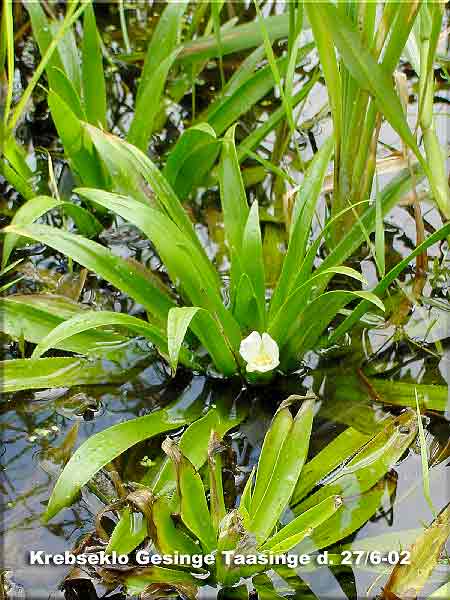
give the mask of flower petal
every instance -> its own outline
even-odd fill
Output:
[[[262,335],[262,343],[264,350],[268,355],[272,357],[274,364],[272,368],[274,368],[279,365],[279,348],[276,342],[268,333],[264,332]]]
[[[251,363],[257,358],[259,354],[262,341],[260,334],[256,331],[253,331],[249,336],[241,341],[240,347],[239,351],[242,357],[247,363]]]

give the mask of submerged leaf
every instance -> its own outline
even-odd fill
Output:
[[[376,484],[389,470],[408,448],[416,436],[418,429],[416,416],[413,411],[407,410],[397,418],[388,418],[383,429],[378,433],[348,462],[339,467],[331,476],[329,480],[316,492],[310,496],[299,505],[295,507],[295,511],[299,513],[315,505],[332,494],[342,495],[344,499],[357,494],[362,494]]]

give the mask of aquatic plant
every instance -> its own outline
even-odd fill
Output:
[[[306,397],[291,396],[280,405],[265,436],[258,464],[248,477],[237,508],[225,506],[222,477],[222,457],[225,447],[220,437],[243,417],[230,419],[222,409],[213,408],[204,416],[190,425],[178,441],[168,438],[161,445],[167,457],[156,470],[151,468],[153,481],[146,475],[125,498],[106,507],[102,513],[114,511],[121,516],[110,538],[102,538],[107,553],[131,554],[138,547],[141,556],[148,559],[154,553],[171,556],[175,564],[144,566],[131,560],[130,568],[121,573],[112,567],[99,571],[107,580],[121,582],[129,593],[149,592],[153,584],[164,583],[194,598],[199,585],[211,584],[234,585],[243,577],[249,577],[284,564],[280,557],[295,548],[295,555],[309,554],[312,561],[319,550],[337,543],[357,529],[377,511],[383,498],[394,493],[394,481],[385,475],[417,436],[417,420],[413,411],[408,410],[398,417],[387,417],[373,435],[363,435],[350,428],[310,460],[306,461],[315,409],[314,394]],[[98,448],[96,460],[106,452],[113,458],[106,439],[115,439],[114,455],[119,454],[121,441],[129,442],[121,424],[92,437],[80,447],[65,468],[52,495],[47,511],[48,518],[68,503],[69,482],[79,485],[89,471],[92,477],[91,449]],[[214,555],[212,562],[177,567],[175,555],[196,556]],[[288,521],[283,516],[289,505],[295,515]],[[302,405],[294,417],[290,411],[299,401]],[[188,572],[202,574],[202,582]],[[315,567],[312,563],[303,567],[307,570]],[[337,467],[346,458],[345,466]]]
[[[136,175],[127,195],[91,188],[77,188],[76,193],[94,206],[100,206],[134,224],[150,239],[166,268],[172,283],[171,289],[162,287],[148,271],[115,255],[109,250],[84,236],[44,225],[28,224],[60,202],[46,197],[31,198],[15,215],[6,232],[4,263],[19,236],[44,243],[107,280],[142,304],[147,312],[148,322],[129,315],[102,311],[84,311],[64,321],[40,340],[33,353],[33,358],[39,358],[52,347],[60,347],[67,339],[96,328],[114,325],[124,327],[149,339],[176,370],[179,361],[193,369],[206,368],[198,352],[205,347],[216,371],[227,376],[246,371],[238,348],[251,331],[266,332],[279,347],[281,371],[287,372],[297,368],[304,352],[315,348],[340,310],[356,298],[365,302],[356,309],[361,316],[370,304],[383,308],[379,298],[371,292],[355,290],[327,290],[326,285],[335,273],[360,281],[365,279],[355,270],[342,264],[364,239],[361,223],[355,223],[351,233],[314,269],[316,252],[332,221],[327,224],[319,236],[308,245],[311,224],[332,149],[332,141],[328,140],[311,163],[293,207],[288,247],[279,280],[268,302],[265,282],[260,225],[256,201],[249,209],[233,141],[233,129],[223,139],[219,176],[224,223],[231,263],[229,285],[224,285],[199,240],[185,210],[164,177],[144,154],[133,146],[86,123],[84,128],[117,186],[130,179],[128,175],[132,169]],[[428,238],[408,257],[383,278],[375,291],[384,290],[415,255],[448,234],[447,225]],[[409,175],[396,180],[383,191],[381,202],[391,207],[409,185]],[[375,207],[369,207],[361,217],[366,232],[375,226]],[[142,188],[141,177],[145,178],[153,191],[150,201]],[[182,346],[190,328],[202,345],[197,345],[189,333],[187,346]],[[3,299],[4,304],[11,305],[11,300]]]
[[[103,278],[141,304],[147,313],[147,321],[127,314],[81,310],[52,328],[49,318],[37,336],[31,321],[38,319],[33,298],[3,298],[4,330],[10,335],[39,342],[31,359],[39,359],[47,350],[60,348],[92,356],[106,352],[105,328],[119,327],[149,339],[175,372],[179,362],[192,369],[230,376],[240,374],[254,382],[261,378],[239,352],[242,342],[252,333],[270,336],[278,348],[279,362],[261,379],[267,380],[276,368],[285,374],[298,368],[305,353],[336,342],[372,305],[383,311],[381,296],[411,260],[448,234],[448,224],[430,236],[408,257],[381,279],[373,291],[327,287],[334,274],[365,284],[363,276],[344,262],[376,231],[375,259],[384,264],[382,217],[426,174],[435,190],[442,188],[420,153],[408,127],[390,77],[418,13],[407,3],[386,6],[376,32],[373,5],[361,16],[366,29],[363,37],[354,31],[356,14],[345,14],[329,3],[306,6],[329,92],[334,131],[309,163],[286,220],[287,248],[276,284],[268,286],[258,202],[248,203],[239,163],[277,123],[283,112],[236,147],[234,141],[235,120],[286,75],[282,96],[285,116],[292,125],[292,79],[296,64],[314,45],[301,46],[302,14],[300,6],[285,20],[259,20],[251,25],[249,45],[263,43],[241,66],[197,124],[186,130],[172,150],[161,172],[144,152],[160,113],[159,102],[169,70],[179,55],[194,61],[201,69],[206,55],[221,55],[241,47],[245,36],[239,30],[230,46],[218,28],[217,14],[212,14],[208,25],[216,30],[214,36],[179,47],[179,32],[187,2],[168,5],[151,38],[137,95],[136,110],[126,141],[105,132],[106,104],[101,52],[92,4],[71,5],[55,39],[65,41],[59,45],[48,34],[57,24],[46,17],[39,3],[26,3],[42,56],[38,72],[46,71],[49,84],[48,103],[69,163],[83,186],[75,189],[72,196],[62,199],[53,183],[54,197],[34,195],[29,189],[29,173],[23,171],[23,154],[12,134],[25,105],[24,98],[11,111],[9,102],[4,118],[7,148],[5,168],[27,199],[6,229],[3,268],[17,243],[26,239],[41,242]],[[209,174],[219,153],[218,178],[229,262],[229,280],[217,271],[180,200]],[[171,281],[168,286],[141,265],[120,258],[93,239],[103,230],[100,221],[105,214],[115,215],[138,227],[151,242]],[[417,155],[419,166],[413,165],[378,193],[375,204],[367,207],[374,171],[373,157],[366,149],[376,147],[381,108],[390,124]],[[333,153],[335,182],[332,214],[311,241],[313,219]],[[428,39],[423,33],[422,71],[429,80],[430,58],[434,56],[441,9],[426,6],[420,13],[422,30],[431,18],[432,25]],[[53,209],[72,219],[79,233],[32,223]],[[357,159],[343,150],[346,129],[368,137],[355,145],[361,149]],[[271,49],[270,40],[289,35],[289,56],[276,59]],[[322,24],[332,24],[333,41],[341,54],[341,67],[338,71],[334,49],[324,47]],[[83,12],[83,45],[79,53],[71,26]],[[334,332],[329,329],[346,306],[361,300]],[[6,56],[12,53],[10,12],[5,11]],[[344,166],[368,164],[366,175],[343,173]],[[315,264],[317,251],[325,245],[330,249],[321,264]],[[393,31],[381,64],[376,63],[391,27]],[[368,87],[368,72],[374,73],[381,85]],[[38,80],[35,76],[23,96],[29,98]],[[269,64],[260,71],[255,68],[265,53]],[[345,108],[355,103],[361,110],[358,116]],[[358,119],[366,110],[368,123],[362,127]],[[353,191],[342,186],[351,179],[357,187]],[[429,101],[430,85],[420,85]],[[433,130],[428,119],[428,137],[433,139]],[[445,202],[441,193],[440,206],[445,215]],[[307,83],[301,93],[304,98],[310,88]],[[404,10],[409,18],[403,29]],[[86,345],[75,343],[82,335]]]

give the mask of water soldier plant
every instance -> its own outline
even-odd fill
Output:
[[[226,413],[215,408],[189,426],[177,442],[168,437],[161,446],[168,457],[156,468],[151,468],[139,484],[128,484],[132,489],[127,495],[105,507],[101,514],[116,513],[121,517],[109,538],[101,527],[101,545],[106,553],[131,554],[129,568],[121,572],[112,566],[98,571],[112,589],[120,582],[130,594],[149,592],[163,584],[190,598],[196,598],[199,585],[235,586],[243,577],[252,577],[266,570],[277,569],[287,561],[281,557],[294,548],[296,554],[310,554],[311,562],[303,567],[305,571],[314,569],[314,554],[337,543],[357,529],[395,492],[394,478],[387,476],[390,468],[404,453],[417,435],[417,420],[413,411],[407,410],[399,416],[384,418],[375,434],[365,436],[350,428],[310,460],[306,461],[315,410],[315,395],[291,396],[281,403],[266,434],[257,466],[252,471],[241,494],[238,508],[226,506],[222,476],[222,457],[225,447],[220,435],[238,423],[227,419]],[[47,516],[52,517],[66,499],[61,495],[71,477],[84,477],[85,468],[90,469],[87,446],[94,445],[96,437],[102,436],[102,447],[108,436],[120,441],[121,435],[117,426],[90,438],[70,460],[57,484],[47,510]],[[174,557],[178,555],[196,557],[213,555],[215,559],[208,562],[193,560],[187,566],[142,566],[154,553]],[[140,559],[134,566],[133,551],[137,548]],[[290,505],[293,512],[288,520],[285,512]],[[291,412],[300,401],[300,407],[294,417]],[[345,466],[338,466],[343,457],[348,457]]]
[[[444,152],[436,130],[448,85],[448,50],[443,47],[443,2],[271,1],[242,2],[170,0],[166,2],[99,4],[86,0],[61,3],[2,0],[0,55],[1,94],[0,151],[2,242],[0,321],[7,358],[0,364],[6,450],[1,463],[8,476],[6,546],[20,549],[17,563],[46,526],[51,534],[39,537],[48,550],[77,539],[74,553],[123,555],[127,566],[51,571],[55,589],[63,576],[66,597],[83,595],[92,582],[107,589],[103,595],[165,597],[269,600],[369,596],[377,584],[384,599],[446,593],[449,562],[441,553],[449,532],[447,499],[441,487],[449,457],[445,349],[448,342],[448,253],[450,204]],[[136,558],[162,555],[192,557],[189,564],[142,564]],[[399,560],[399,548],[411,558],[410,565],[389,566]],[[327,550],[331,563],[317,566],[316,556]],[[34,594],[36,581],[25,565],[26,583]],[[21,584],[19,568],[14,563],[12,580]],[[57,481],[48,499],[49,476]],[[311,557],[297,569],[295,558]]]
[[[28,238],[49,246],[102,277],[144,306],[148,316],[148,322],[130,315],[104,311],[83,311],[63,321],[40,340],[31,358],[38,359],[51,348],[59,348],[80,334],[105,326],[120,326],[147,338],[169,362],[174,373],[179,362],[192,369],[201,370],[212,364],[216,372],[228,377],[239,373],[250,377],[276,368],[279,354],[280,368],[283,372],[296,370],[305,351],[316,348],[332,322],[342,309],[356,298],[364,301],[356,309],[361,316],[371,303],[382,310],[383,304],[375,293],[358,290],[327,290],[327,284],[335,273],[363,282],[362,274],[342,264],[361,243],[366,233],[375,227],[375,207],[369,207],[347,237],[333,249],[322,263],[315,269],[314,259],[326,233],[339,215],[331,219],[313,242],[308,242],[312,220],[332,150],[332,139],[328,140],[313,159],[294,203],[289,231],[289,242],[280,277],[270,299],[265,284],[261,235],[257,201],[248,206],[233,139],[234,129],[230,130],[223,140],[219,170],[220,188],[225,231],[230,255],[230,278],[227,284],[222,281],[209,258],[180,202],[162,174],[144,154],[133,146],[85,123],[83,127],[102,159],[109,177],[122,183],[124,174],[133,169],[136,174],[130,196],[92,188],[78,188],[75,192],[92,206],[102,207],[135,225],[149,238],[166,268],[171,281],[171,287],[163,287],[142,267],[119,257],[100,244],[84,236],[46,225],[29,224],[39,216],[59,205],[60,201],[47,197],[37,197],[27,202],[4,231],[6,235],[3,262],[7,263],[11,251],[19,238]],[[447,225],[436,232],[381,280],[374,292],[384,291],[412,258],[449,233]],[[386,207],[393,206],[409,187],[410,179],[407,175],[398,178],[384,190],[380,201]],[[100,339],[90,336],[91,345],[85,354],[93,354],[105,347]],[[2,304],[14,313],[14,299],[4,298]],[[151,197],[146,196],[140,177],[150,183]],[[14,316],[4,321],[10,334],[14,328]],[[190,328],[195,337],[188,335],[188,345],[182,345]],[[208,354],[208,359],[201,358],[204,348]],[[267,352],[264,340],[271,346]]]
[[[280,88],[287,120],[292,124],[292,80],[297,62],[311,50],[311,44],[301,47],[301,7],[289,21],[290,55],[277,61],[270,47],[271,36],[282,36],[284,29],[260,22],[259,41],[263,42],[228,83],[227,91],[197,124],[185,131],[171,152],[162,172],[144,152],[157,119],[156,107],[170,68],[178,55],[203,60],[202,45],[177,48],[181,21],[187,2],[169,4],[153,35],[137,95],[136,113],[126,141],[105,132],[106,108],[101,52],[92,4],[72,5],[55,39],[65,39],[64,50],[46,34],[57,25],[46,17],[39,3],[26,3],[42,55],[39,72],[46,71],[49,84],[48,104],[73,172],[83,185],[62,200],[54,184],[54,197],[29,194],[7,228],[2,262],[5,269],[16,243],[29,239],[49,246],[110,283],[145,308],[147,320],[116,312],[83,310],[84,306],[70,307],[55,320],[51,299],[24,297],[2,299],[3,329],[7,334],[37,343],[30,362],[6,365],[5,389],[17,388],[17,371],[51,369],[51,363],[36,361],[52,348],[100,357],[114,342],[112,328],[121,328],[148,339],[176,372],[179,361],[188,368],[229,377],[239,374],[252,382],[269,380],[276,370],[287,373],[297,370],[305,353],[338,341],[372,306],[383,310],[381,296],[415,257],[421,257],[428,247],[448,235],[448,224],[427,238],[411,254],[385,275],[382,218],[426,175],[443,214],[447,211],[438,170],[431,170],[418,149],[407,124],[391,76],[418,13],[415,4],[387,5],[376,30],[374,3],[359,15],[365,27],[363,35],[355,31],[356,9],[339,10],[330,3],[306,6],[329,92],[334,131],[308,164],[286,222],[287,247],[276,283],[268,286],[258,202],[248,203],[239,162],[262,138],[252,134],[236,149],[234,125],[225,130],[248,107],[235,102],[249,84],[261,98],[285,74],[285,88]],[[210,169],[221,152],[217,170],[229,264],[229,278],[218,273],[177,194],[183,197],[202,181],[186,176],[208,157]],[[153,246],[171,280],[168,286],[143,266],[121,258],[94,240],[102,230],[101,215],[112,214],[139,228]],[[374,170],[374,155],[382,112],[420,162],[397,177],[377,194],[375,205],[368,205]],[[364,242],[373,249],[381,280],[372,291],[358,289],[357,282],[367,285],[361,273],[344,264]],[[434,54],[441,11],[426,4],[420,12],[423,45],[421,74]],[[331,214],[320,231],[311,238],[313,218],[319,204],[323,183],[334,153],[334,197]],[[5,115],[6,157],[19,180],[22,153],[11,134],[24,106],[23,101]],[[74,221],[78,233],[33,222],[56,209]],[[84,11],[83,47],[80,55],[73,38],[72,23]],[[334,49],[323,43],[323,23],[330,24],[342,67],[338,72]],[[361,300],[329,339],[330,327],[346,306]],[[361,150],[356,161],[347,142],[353,130],[369,137],[355,145]],[[354,281],[341,291],[329,284],[335,274]],[[365,177],[344,171],[349,165],[369,165]],[[435,148],[435,136],[428,118],[428,148]],[[263,71],[254,70],[265,53],[269,63]],[[420,88],[429,100],[430,88],[422,76]],[[324,261],[316,263],[317,252],[328,247]],[[143,107],[152,95],[152,119]],[[223,48],[216,30],[215,49],[221,55]],[[367,112],[369,125],[362,127],[358,119]],[[34,77],[24,96],[30,95],[37,81]],[[372,247],[369,235],[376,230],[376,248]],[[157,55],[162,65],[151,74]],[[277,123],[261,129],[267,134]],[[7,49],[11,53],[10,38],[6,35]],[[371,73],[381,85],[373,86]],[[345,107],[358,106],[355,114]],[[211,14],[211,27],[218,20]],[[386,46],[381,63],[376,62]],[[56,374],[61,364],[53,362]],[[40,322],[39,335],[33,324]]]

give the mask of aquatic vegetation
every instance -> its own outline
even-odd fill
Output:
[[[353,456],[345,465],[335,469],[336,462],[329,462],[330,455],[338,462],[343,459],[344,441],[336,440],[334,449],[325,447],[311,461],[306,461],[315,408],[315,396],[291,396],[280,405],[265,436],[258,464],[248,477],[237,508],[226,506],[222,476],[223,434],[236,425],[242,416],[230,420],[222,408],[211,408],[207,414],[191,424],[176,442],[168,437],[161,446],[168,457],[154,473],[152,484],[146,475],[121,502],[114,502],[103,512],[118,511],[120,518],[110,538],[102,541],[108,553],[131,553],[136,547],[140,548],[136,555],[137,565],[121,574],[107,568],[101,573],[107,580],[116,577],[131,594],[150,590],[152,585],[163,581],[184,594],[189,589],[188,597],[194,597],[198,586],[208,584],[235,585],[239,580],[288,563],[280,557],[295,547],[296,555],[311,555],[347,537],[376,512],[385,494],[393,495],[395,486],[386,474],[417,436],[417,423],[414,412],[408,410],[398,417],[386,417],[377,433],[366,438],[351,430],[343,437]],[[155,414],[141,418],[142,427],[132,420],[92,437],[80,447],[64,469],[50,500],[46,517],[51,517],[74,498],[74,490],[87,481],[99,467],[139,438],[131,439],[125,430],[155,435],[159,416]],[[176,560],[161,567],[150,562],[152,554],[192,556],[192,561],[177,571]],[[194,416],[195,410],[158,430],[174,428]],[[289,504],[295,516],[288,521],[280,522]],[[132,513],[141,513],[141,522],[137,530]],[[301,406],[294,417],[290,412],[299,401]],[[203,574],[201,583],[188,572]],[[211,556],[211,561],[197,560],[199,556]],[[152,430],[143,424],[153,418]],[[176,412],[175,407],[168,409],[167,414]],[[314,565],[306,564],[306,571]]]
[[[0,127],[0,170],[2,238],[0,321],[5,360],[0,364],[6,452],[1,464],[8,476],[6,544],[13,549],[77,543],[76,552],[124,556],[127,567],[52,568],[45,597],[64,582],[66,595],[105,594],[249,599],[360,597],[446,596],[449,563],[442,550],[448,535],[448,494],[443,485],[449,456],[447,387],[449,194],[441,125],[449,83],[443,2],[304,2],[300,1],[105,3],[77,0],[65,3],[3,0],[0,37],[1,120]],[[3,589],[13,596],[22,558],[12,551]],[[160,554],[191,557],[189,565],[150,562]],[[253,557],[286,556],[285,564],[264,564]],[[38,568],[25,584],[35,592]],[[314,561],[325,551],[331,562],[321,565]],[[400,549],[412,562],[399,565]]]
[[[144,152],[159,115],[159,102],[169,71],[182,50],[178,46],[180,24],[188,3],[170,4],[153,32],[137,94],[136,110],[125,141],[98,128],[106,125],[105,86],[94,13],[89,3],[69,12],[60,30],[67,56],[41,31],[53,27],[38,3],[26,3],[43,58],[39,68],[46,71],[50,86],[48,102],[69,163],[85,187],[75,188],[68,199],[61,200],[56,185],[55,197],[30,195],[5,230],[4,268],[18,242],[25,239],[43,243],[106,280],[144,307],[149,321],[116,312],[82,311],[38,336],[32,331],[29,341],[41,338],[31,357],[36,360],[52,348],[66,349],[67,341],[88,333],[95,340],[97,328],[120,327],[149,340],[169,363],[174,374],[180,361],[186,367],[226,376],[254,374],[263,371],[239,351],[251,332],[269,335],[278,348],[279,358],[266,364],[285,373],[297,370],[305,353],[334,343],[372,307],[384,310],[380,297],[411,260],[448,234],[448,224],[424,240],[413,253],[382,278],[372,291],[350,284],[343,290],[327,287],[335,275],[367,285],[362,274],[344,264],[375,229],[377,237],[375,256],[378,266],[384,262],[379,219],[414,186],[421,172],[405,171],[378,193],[375,205],[366,207],[375,168],[367,150],[376,147],[382,108],[385,117],[416,155],[434,190],[441,189],[415,144],[388,73],[393,71],[417,15],[417,9],[386,7],[382,23],[375,32],[374,5],[362,15],[367,35],[360,41],[351,27],[356,14],[344,15],[330,4],[305,7],[318,48],[329,93],[334,131],[310,161],[291,207],[286,224],[287,248],[275,286],[268,286],[258,201],[249,204],[239,163],[244,154],[235,145],[235,119],[240,115],[229,103],[255,75],[258,79],[256,99],[268,91],[284,72],[288,78],[282,94],[286,117],[292,126],[292,79],[296,61],[311,50],[311,44],[300,48],[301,18],[289,24],[290,50],[287,59],[276,59],[270,47],[271,27],[261,23],[262,44],[227,84],[227,92],[200,118],[200,122],[184,132],[168,157],[166,167],[161,171]],[[211,169],[220,152],[217,173],[229,263],[229,281],[224,281],[207,254],[177,193],[184,197],[203,178],[189,179],[201,162]],[[101,215],[114,214],[138,228],[151,241],[170,279],[170,286],[163,285],[145,268],[117,256],[94,240],[102,231]],[[311,242],[310,234],[328,167],[333,154],[335,183],[331,215]],[[427,65],[436,48],[436,29],[442,16],[439,9],[425,7],[419,12],[423,29],[428,18],[433,21],[432,40],[422,58]],[[73,220],[78,233],[33,222],[57,208]],[[22,316],[13,317],[18,304],[7,297],[3,310],[9,313],[5,330],[11,335],[29,335]],[[347,128],[368,137],[354,145],[363,152],[356,158],[342,149]],[[327,23],[333,24],[333,39],[342,57],[339,73],[333,49],[323,47],[321,28]],[[83,45],[79,54],[70,25],[83,10]],[[344,80],[354,81],[353,93],[344,102],[360,107],[350,123],[340,94],[350,89]],[[330,329],[338,315],[355,300],[362,300],[335,332]],[[376,63],[390,26],[394,33],[402,27],[402,37],[389,42],[381,64]],[[314,262],[318,251],[330,238],[338,241],[318,267]],[[216,13],[210,16],[220,58],[224,50]],[[347,165],[359,165],[372,164],[365,177],[341,171]],[[98,338],[98,351],[91,346],[77,349],[80,354],[102,354],[106,345]],[[5,114],[7,136],[11,137],[17,114]],[[263,71],[253,71],[265,53],[270,64]],[[244,140],[245,152],[250,152],[259,139]],[[381,84],[367,88],[369,70]],[[358,119],[366,108],[370,126],[362,126]],[[353,191],[342,187],[345,180],[362,186]],[[445,201],[441,193],[439,203],[445,214]],[[404,10],[409,19],[403,28]],[[369,50],[373,42],[375,57]]]
[[[162,175],[145,155],[132,146],[85,124],[85,129],[110,172],[111,178],[120,180],[132,167],[151,184],[155,194],[153,207],[142,200],[142,189],[137,197],[92,188],[78,188],[75,192],[95,206],[100,206],[133,223],[152,241],[167,270],[180,301],[188,305],[180,308],[170,292],[159,285],[141,268],[115,255],[109,250],[84,236],[44,225],[27,224],[48,209],[50,199],[38,197],[27,202],[5,230],[7,253],[12,246],[11,236],[32,239],[48,245],[101,276],[142,304],[148,313],[149,323],[132,316],[108,312],[84,312],[65,320],[40,341],[33,353],[33,358],[39,358],[52,347],[61,347],[65,340],[98,327],[120,325],[149,339],[175,370],[179,361],[194,369],[202,368],[201,359],[182,345],[189,328],[207,351],[216,370],[228,377],[244,369],[239,354],[240,344],[250,331],[267,332],[279,347],[281,371],[296,369],[302,356],[309,349],[317,348],[320,339],[338,313],[354,299],[362,299],[364,303],[355,309],[362,316],[371,303],[383,309],[380,299],[371,292],[354,290],[326,290],[327,284],[335,273],[364,282],[361,274],[342,263],[364,238],[359,222],[354,225],[351,234],[329,254],[326,260],[315,270],[313,261],[322,238],[331,225],[326,225],[320,236],[308,246],[308,234],[332,148],[331,139],[325,144],[311,163],[293,208],[289,242],[280,277],[269,303],[266,299],[262,245],[257,202],[248,207],[233,140],[233,130],[224,138],[219,173],[224,224],[231,258],[230,283],[226,293],[181,204]],[[414,256],[448,234],[450,226],[446,225],[423,242],[416,251],[382,279],[377,288],[384,290]],[[408,180],[399,179],[384,190],[385,203],[393,203],[404,190]],[[369,207],[361,218],[366,229],[374,229],[375,209]],[[224,293],[231,299],[224,305]]]

